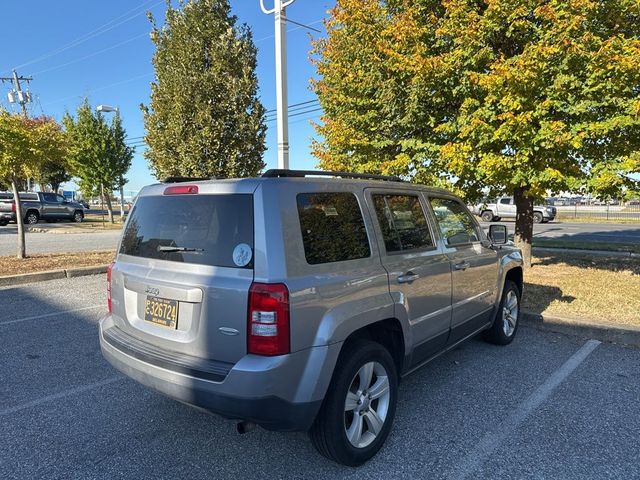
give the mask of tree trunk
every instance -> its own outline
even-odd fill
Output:
[[[516,216],[514,240],[517,247],[521,248],[525,267],[531,267],[533,227],[533,199],[527,196],[527,187],[517,187],[514,192],[514,200],[516,207]]]
[[[17,180],[15,177],[12,177],[11,182],[16,208],[16,222],[18,229],[18,243],[17,258],[22,259],[26,258],[25,232],[24,231],[24,219],[23,215],[21,202],[19,196],[19,190]]]
[[[104,194],[104,196],[106,203],[108,214],[109,222],[113,224],[114,224],[114,221],[113,210],[110,195],[108,192]]]

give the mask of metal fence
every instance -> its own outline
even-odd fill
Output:
[[[607,220],[628,220],[640,222],[640,205],[628,205],[624,206],[618,205],[603,205],[599,206],[591,205],[575,205],[573,206],[554,206],[557,210],[557,218],[566,220],[583,218],[589,218]]]

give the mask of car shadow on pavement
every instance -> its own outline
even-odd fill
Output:
[[[529,313],[540,315],[555,301],[558,301],[564,303],[570,303],[576,300],[575,296],[568,295],[564,295],[560,288],[553,286],[533,284],[525,282],[524,286],[523,305],[523,309]]]

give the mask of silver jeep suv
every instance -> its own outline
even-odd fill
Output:
[[[138,382],[178,400],[239,421],[239,432],[255,424],[271,430],[308,430],[316,449],[334,461],[351,466],[362,464],[380,449],[392,427],[400,378],[481,331],[488,341],[502,345],[510,343],[516,333],[523,282],[521,252],[507,243],[505,226],[492,224],[488,237],[460,200],[447,191],[406,183],[394,177],[339,173],[270,170],[260,178],[204,181],[177,179],[143,188],[126,223],[115,260],[108,272],[108,314],[99,322],[102,353],[111,364]]]

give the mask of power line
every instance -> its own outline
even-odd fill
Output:
[[[103,86],[97,88],[89,89],[87,93],[91,93],[100,91],[105,90],[112,87],[124,84],[146,77],[153,75],[153,73],[147,73],[133,77],[107,85]],[[78,94],[62,98],[43,104],[45,106],[51,105],[57,103],[71,99],[78,98]]]
[[[72,64],[77,63],[101,54],[107,51],[114,49],[131,42],[137,39],[149,35],[145,32],[123,41],[100,50],[94,52],[90,54],[49,68],[37,72],[34,74],[41,74],[57,70],[65,67]]]
[[[301,111],[311,108],[319,107],[319,104],[311,104],[304,107],[300,107],[292,110],[293,113],[298,113]],[[276,118],[276,114],[269,114],[271,115],[266,115],[266,117],[267,121],[271,120],[275,118]]]
[[[62,46],[48,52],[42,55],[15,67],[16,69],[21,68],[40,62],[77,46],[93,38],[109,31],[133,19],[146,11],[147,7],[153,0],[146,0],[143,4],[139,5],[95,29]],[[151,8],[164,2],[159,0],[147,8]],[[136,12],[128,17],[132,12]],[[126,17],[120,21],[123,17]]]
[[[322,31],[318,29],[314,28],[309,25],[297,22],[287,17],[286,20],[288,23],[292,23],[301,27],[314,31],[318,33],[322,33]]]
[[[301,122],[306,121],[317,118],[321,117],[321,115],[319,114],[315,114],[308,117],[297,119],[296,121],[290,122],[290,125],[296,124]]]
[[[324,17],[308,24],[303,27],[304,26],[298,26],[287,30],[287,34],[288,33],[309,27],[309,25],[312,25],[320,23],[324,21]],[[276,35],[267,35],[269,36],[261,37],[261,38],[254,41],[254,43],[256,43],[272,38]]]
[[[321,108],[315,108],[307,110],[297,112],[289,115],[289,117],[293,117],[306,114],[316,112],[324,110],[320,107]],[[276,116],[272,118],[266,119],[266,122],[271,122],[276,120]]]
[[[291,109],[295,110],[298,107],[309,104],[319,102],[319,100],[317,99],[312,99],[314,100],[310,100],[294,104],[289,105],[287,109]],[[276,109],[271,109],[266,111],[265,110],[265,114],[269,114],[274,113],[278,110]]]

